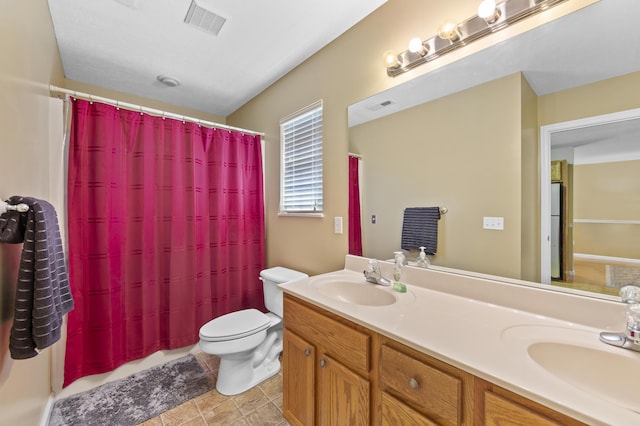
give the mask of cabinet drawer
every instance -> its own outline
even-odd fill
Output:
[[[527,426],[525,425],[553,426],[559,426],[562,424],[550,419],[543,415],[491,392],[485,392],[484,398],[485,404],[485,425],[501,425],[506,424]]]
[[[284,326],[289,329],[301,335],[320,348],[325,353],[334,358],[346,366],[355,370],[364,375],[368,375],[370,368],[370,353],[371,339],[370,335],[357,329],[349,321],[338,321],[328,317],[326,313],[322,313],[308,307],[296,301],[289,296],[285,294],[284,307]]]
[[[390,390],[417,409],[426,414],[433,420],[439,423],[451,425],[457,425],[461,423],[462,411],[462,380],[386,345],[383,345],[381,351],[381,386],[383,390]]]
[[[381,399],[381,422],[382,426],[437,426],[437,423],[434,423],[424,416],[386,393],[383,393]]]

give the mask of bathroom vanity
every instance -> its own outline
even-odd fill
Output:
[[[291,425],[336,424],[365,425],[468,425],[516,423],[525,425],[640,424],[640,396],[633,392],[625,397],[625,386],[632,390],[637,377],[610,384],[607,373],[619,368],[640,367],[640,354],[603,344],[597,340],[598,332],[622,328],[622,304],[435,270],[407,268],[408,293],[401,293],[365,282],[361,272],[366,267],[367,259],[348,255],[344,270],[281,285],[284,292],[283,414]],[[382,268],[392,268],[391,264],[381,263]]]

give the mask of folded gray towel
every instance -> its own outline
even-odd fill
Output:
[[[12,358],[17,359],[31,358],[39,354],[35,349],[46,348],[59,340],[63,316],[73,309],[74,304],[70,290],[56,212],[53,206],[45,201],[27,197],[14,196],[9,199],[10,204],[26,203],[30,209],[23,213],[12,211],[0,215],[0,242],[9,243],[24,243],[22,253],[16,289],[14,321],[10,338],[10,350]]]
[[[404,213],[401,243],[401,248],[405,250],[417,249],[423,245],[425,248],[425,254],[434,255],[437,250],[438,226],[438,221],[441,216],[439,207],[414,207],[412,208],[405,208]]]

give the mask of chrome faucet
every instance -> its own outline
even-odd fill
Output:
[[[384,286],[391,286],[391,281],[383,277],[378,263],[376,259],[370,259],[367,270],[363,271],[364,276],[366,281],[372,283]]]
[[[600,340],[605,343],[633,351],[640,352],[640,286],[627,285],[621,288],[620,295],[623,303],[627,304],[625,313],[626,325],[626,330],[620,333],[608,332],[600,332]]]

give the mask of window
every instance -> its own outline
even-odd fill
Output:
[[[322,138],[323,110],[322,101],[319,101],[281,120],[280,125],[281,149],[281,194],[279,214],[321,214],[323,210],[323,185]]]

